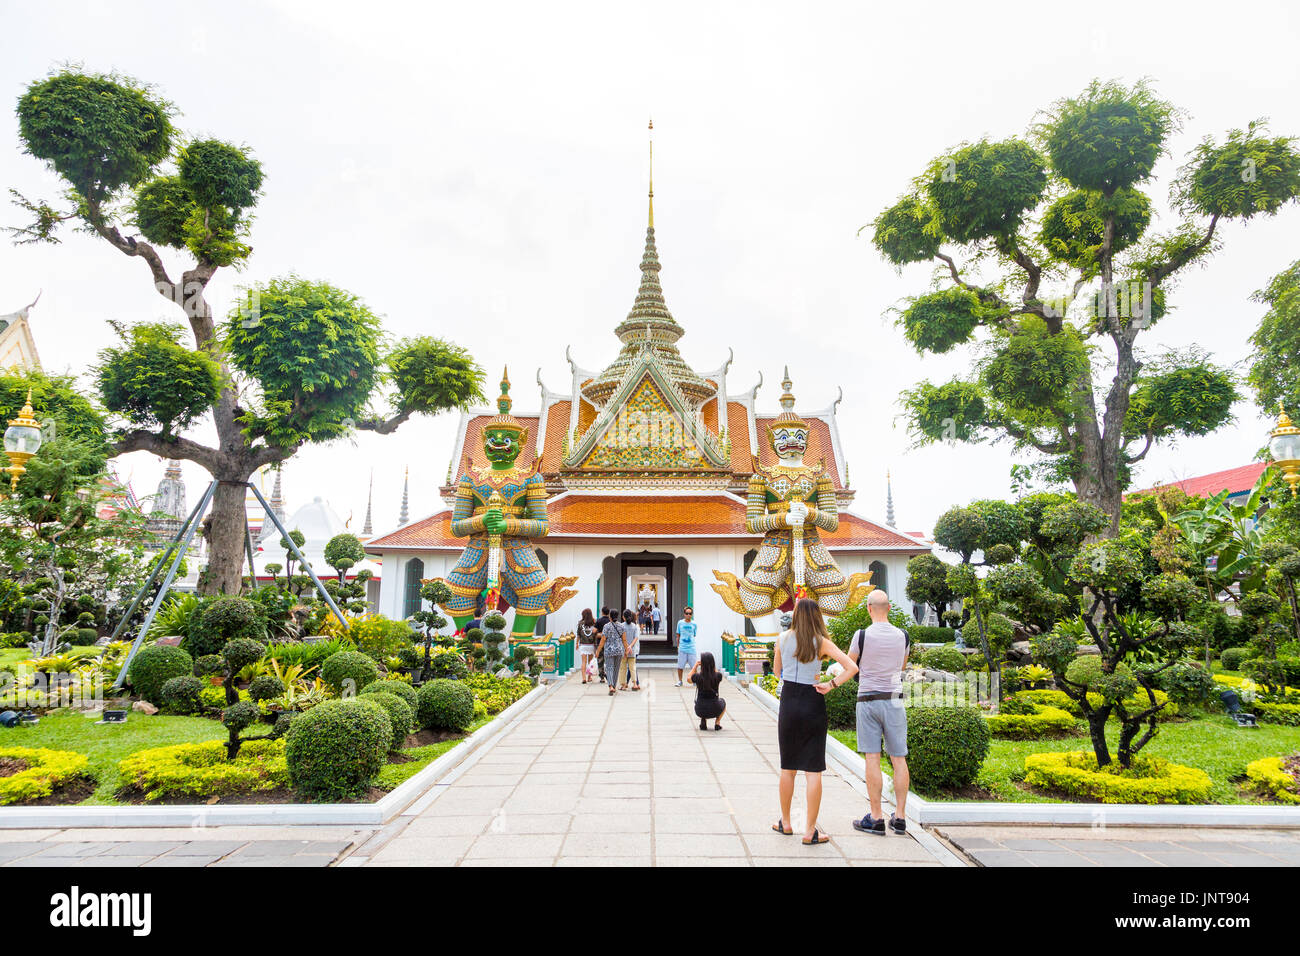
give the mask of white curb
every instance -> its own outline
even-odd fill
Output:
[[[0,808],[0,829],[40,828],[203,827],[223,825],[333,825],[378,826],[398,816],[427,790],[540,702],[558,683],[538,686],[501,712],[498,716],[375,803],[348,804],[288,804],[132,806],[56,806]]]

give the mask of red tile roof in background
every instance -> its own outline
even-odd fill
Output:
[[[1162,483],[1142,490],[1128,493],[1126,497],[1152,493],[1162,488],[1177,487],[1189,496],[1198,497],[1208,497],[1226,490],[1234,494],[1250,491],[1264,470],[1268,467],[1268,463],[1258,462],[1230,469],[1176,481]]]

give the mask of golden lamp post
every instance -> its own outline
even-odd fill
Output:
[[[1300,429],[1294,425],[1279,402],[1279,418],[1276,426],[1270,434],[1269,450],[1274,461],[1282,470],[1284,479],[1290,487],[1293,497],[1297,495],[1297,487],[1300,483]]]
[[[26,402],[16,419],[10,421],[3,437],[3,445],[10,462],[9,466],[3,470],[11,474],[11,491],[16,489],[17,483],[26,470],[25,464],[38,452],[43,439],[39,422],[34,417],[34,411],[31,405],[31,390],[29,389]]]

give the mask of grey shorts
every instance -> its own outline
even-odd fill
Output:
[[[684,670],[693,667],[697,661],[699,655],[695,652],[684,652],[679,649],[676,668]]]
[[[856,705],[857,735],[857,749],[860,754],[881,753],[881,742],[883,737],[886,752],[891,756],[903,757],[907,756],[907,723],[905,703],[901,698],[869,701],[859,701]]]

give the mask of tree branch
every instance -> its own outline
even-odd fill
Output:
[[[1128,464],[1136,463],[1144,459],[1151,448],[1154,440],[1154,434],[1149,431],[1146,434],[1144,447],[1140,453],[1136,455],[1123,454],[1124,459]]]
[[[1161,283],[1167,277],[1183,267],[1208,246],[1213,238],[1219,217],[1219,213],[1215,213],[1211,217],[1206,233],[1201,240],[1183,249],[1181,253],[1173,257],[1167,262],[1147,274],[1153,288]]]
[[[125,434],[112,445],[115,456],[134,451],[147,451],[164,458],[175,460],[189,460],[198,463],[216,477],[222,470],[223,455],[220,451],[179,436],[165,437],[143,429],[136,429]]]
[[[390,434],[411,417],[413,411],[407,410],[398,413],[387,419],[373,418],[361,421],[355,425],[358,430],[372,431],[378,434]]]

